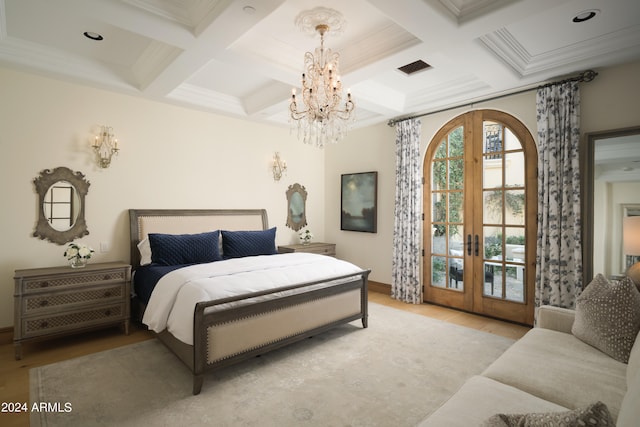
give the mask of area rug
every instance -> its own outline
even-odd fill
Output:
[[[466,379],[481,372],[512,344],[513,340],[377,304],[369,303],[369,326],[366,330],[357,321],[270,353],[206,375],[201,394],[193,397],[191,372],[157,340],[150,340],[30,370],[31,401],[49,409],[31,413],[31,426],[348,426],[414,426],[431,413],[458,389]]]

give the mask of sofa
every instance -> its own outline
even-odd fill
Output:
[[[469,379],[457,392],[420,423],[420,427],[511,425],[515,424],[492,424],[498,414],[527,414],[531,415],[567,413],[600,402],[606,405],[612,421],[619,427],[640,427],[640,345],[638,335],[631,335],[631,349],[628,355],[628,363],[622,363],[572,334],[577,311],[550,306],[543,306],[538,309],[536,326],[515,343],[482,373]],[[561,424],[552,422],[548,424],[540,423],[518,424],[516,425],[584,425],[576,423]],[[607,422],[595,425],[613,425]]]

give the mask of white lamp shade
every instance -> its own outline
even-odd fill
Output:
[[[633,255],[635,256],[640,255],[640,216],[633,216],[629,217],[625,217],[623,220],[623,241],[624,253],[628,255]]]

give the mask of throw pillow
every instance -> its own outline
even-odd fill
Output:
[[[596,348],[620,362],[627,363],[636,337],[640,329],[640,294],[631,280],[627,278],[615,283],[609,282],[603,275],[598,274],[576,300],[576,308],[575,319],[572,329],[572,334],[586,343]]]
[[[219,231],[216,231],[197,234],[182,234],[178,235],[155,233],[151,233],[148,235],[151,251],[151,259],[153,263],[161,265],[181,265],[213,262],[221,259],[219,252]]]
[[[275,243],[276,227],[267,230],[253,231],[221,231],[222,237],[223,257],[224,259],[244,257],[248,256],[267,255],[277,254]]]
[[[615,423],[608,409],[605,404],[600,401],[594,404],[568,411],[544,413],[516,414],[497,414],[486,420],[480,427],[529,427],[566,426],[615,427]]]
[[[149,240],[150,239],[146,238],[139,242],[137,246],[140,254],[140,266],[151,264],[152,260],[151,259],[151,249]]]

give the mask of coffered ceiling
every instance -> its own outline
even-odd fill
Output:
[[[463,102],[504,93],[571,74],[640,59],[640,0],[129,0],[0,0],[0,64],[73,82],[251,120],[287,125],[290,90],[300,85],[304,53],[319,46],[319,37],[302,33],[293,22],[300,12],[322,6],[342,12],[347,24],[341,35],[327,35],[324,45],[339,52],[343,86],[350,88],[356,103],[357,126],[364,126],[411,114],[432,111]],[[397,69],[418,60],[428,63],[431,67],[409,76]],[[572,18],[586,16],[590,9],[596,11],[595,18],[575,24]],[[96,42],[82,35],[86,32],[100,34],[104,39]]]

